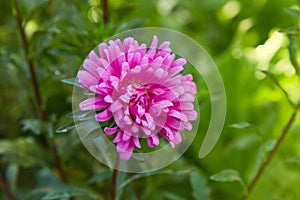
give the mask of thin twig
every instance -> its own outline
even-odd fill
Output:
[[[38,83],[36,72],[35,73],[34,61],[30,55],[29,48],[29,43],[27,38],[25,32],[24,28],[22,24],[22,19],[20,10],[16,0],[12,0],[13,6],[13,11],[16,18],[17,25],[21,36],[21,39],[25,55],[25,59],[29,67],[34,92],[34,96],[37,104],[37,108],[41,119],[44,122],[48,122],[48,118],[47,114],[42,105],[42,101]],[[54,141],[52,139],[48,139],[48,145],[50,149],[50,151],[54,159],[56,166],[57,169],[60,175],[61,179],[64,183],[67,183],[67,179],[64,172],[61,164],[61,160],[56,148]]]
[[[9,187],[8,186],[6,181],[2,175],[0,175],[0,185],[2,189],[6,195],[9,200],[14,200],[16,199],[12,193]]]
[[[109,0],[103,0],[102,3],[102,13],[103,23],[106,24],[108,23],[108,8]]]
[[[257,173],[247,188],[247,189],[246,193],[242,196],[242,200],[247,200],[253,189],[261,177],[265,170],[268,165],[277,151],[280,145],[286,136],[293,124],[296,118],[296,116],[298,112],[300,109],[300,100],[290,118],[288,122],[284,128],[281,134],[274,147],[269,154],[265,160],[260,167]]]

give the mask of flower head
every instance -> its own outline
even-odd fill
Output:
[[[139,45],[137,41],[130,37],[122,40],[109,41],[109,44],[101,43],[98,47],[99,54],[97,55],[95,51],[91,51],[83,64],[84,70],[78,71],[78,81],[81,87],[95,93],[95,97],[89,98],[81,102],[79,106],[81,110],[97,110],[101,109],[103,110],[95,115],[95,119],[100,122],[103,122],[113,118],[115,123],[114,127],[104,127],[104,133],[110,135],[115,134],[113,141],[122,160],[129,160],[135,147],[141,148],[140,139],[141,135],[147,139],[148,146],[151,148],[159,145],[160,140],[160,136],[164,137],[170,144],[173,148],[182,141],[181,132],[183,129],[192,130],[192,125],[189,121],[197,119],[197,113],[195,112],[193,104],[196,92],[196,86],[192,79],[192,75],[179,75],[187,61],[182,58],[176,59],[169,46],[170,42],[163,42],[157,49],[158,39],[155,35],[148,51],[145,44]]]

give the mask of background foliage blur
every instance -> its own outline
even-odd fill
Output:
[[[282,28],[298,33],[298,28],[287,29],[298,25],[298,20],[286,12],[285,8],[298,9],[296,0],[195,0],[152,0],[110,0],[108,6],[108,23],[104,24],[101,0],[78,1],[32,0],[16,0],[28,44],[25,51],[15,14],[14,1],[2,0],[0,4],[0,57],[1,63],[0,94],[0,159],[1,181],[0,199],[7,199],[8,190],[18,199],[67,199],[72,196],[78,199],[108,199],[112,172],[93,158],[82,145],[75,131],[68,126],[66,133],[55,133],[56,129],[72,120],[65,116],[71,112],[72,85],[61,83],[63,79],[75,77],[78,69],[89,51],[106,38],[125,30],[138,27],[149,26],[170,28],[186,34],[204,46],[217,64],[224,80],[228,101],[226,122],[221,138],[211,153],[204,159],[198,159],[198,151],[210,120],[210,100],[203,81],[199,80],[201,117],[200,126],[196,139],[184,156],[166,169],[145,175],[139,175],[120,173],[117,182],[117,198],[124,199],[230,199],[240,199],[265,158],[272,148],[293,111],[292,104],[296,104],[300,97],[300,83],[290,59],[288,48],[291,43],[287,33],[279,32]],[[298,113],[296,121],[271,162],[251,193],[248,199],[262,199],[291,200],[300,199],[300,118]],[[35,97],[28,60],[32,62],[37,75],[41,97],[41,106],[48,118],[42,119],[38,101]],[[292,45],[296,46],[297,35]]]

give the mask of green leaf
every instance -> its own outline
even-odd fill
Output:
[[[118,185],[119,186],[125,181],[127,174],[128,173],[123,172],[119,172],[118,176],[117,177],[117,182],[116,184],[118,189]],[[122,189],[115,191],[117,192],[116,195],[116,200],[121,200],[124,192],[125,187],[120,188]]]
[[[110,176],[111,178],[111,171],[108,169],[107,169],[102,172],[98,173],[92,177],[86,182],[89,184],[91,184],[97,182],[101,182],[109,178]]]
[[[300,156],[295,156],[297,157],[292,157],[286,160],[286,162],[293,163],[300,165]]]
[[[22,128],[23,131],[32,131],[33,133],[37,135],[41,134],[44,129],[44,125],[42,121],[38,119],[24,119],[26,120],[22,120],[21,123],[23,127]]]
[[[284,10],[289,14],[292,15],[292,16],[298,18],[296,19],[300,19],[300,11],[298,10],[293,9],[289,8],[285,8]]]
[[[251,126],[251,124],[247,122],[241,122],[239,123],[231,124],[230,127],[238,129],[242,129],[247,128]]]
[[[280,30],[279,32],[288,34],[289,35],[295,35],[299,33],[300,31],[300,27],[296,26],[291,27],[285,28]]]
[[[92,113],[94,112],[92,111],[73,111],[75,112],[68,113],[66,116],[73,119],[87,119],[87,116]],[[94,117],[93,115],[92,117]]]
[[[259,168],[266,157],[267,153],[271,151],[274,147],[276,143],[276,140],[272,139],[267,141],[260,147],[255,160],[254,165],[254,174],[256,173]]]
[[[27,138],[20,138],[13,140],[0,140],[0,158],[2,163],[7,163],[8,165],[13,164],[15,164],[27,168],[25,167],[30,167],[39,164],[41,164],[42,160],[41,157],[43,156],[42,152],[37,145],[34,140],[30,137],[25,137]]]
[[[299,66],[297,60],[297,35],[289,35],[290,42],[289,43],[288,47],[290,58],[290,60],[294,68],[298,75],[300,73],[299,68]]]
[[[146,177],[156,175],[174,175],[172,176],[180,175],[184,175],[189,173],[193,170],[192,169],[189,169],[185,170],[178,171],[168,170],[163,170],[151,172],[144,173],[138,174],[136,174],[129,178],[123,182],[118,186],[117,190],[120,190],[132,182],[132,181]]]
[[[89,191],[89,190],[72,187],[64,187],[66,188],[56,189],[46,194],[42,199],[43,200],[53,200],[68,199],[72,197],[81,197],[81,199],[86,199],[88,200],[97,199],[97,197],[93,192]]]
[[[185,200],[185,198],[181,197],[176,194],[168,192],[164,192],[163,195],[164,199],[171,200]]]
[[[208,185],[207,187],[206,181],[200,174],[198,171],[193,171],[190,175],[190,183],[192,187],[192,194],[195,200],[208,200],[210,199]]]
[[[300,6],[300,0],[296,0],[298,6]]]
[[[19,172],[19,167],[18,165],[14,163],[14,164],[9,165],[6,171],[6,179],[9,186],[12,190],[15,190],[17,185],[17,180]]]
[[[296,107],[294,103],[291,100],[288,94],[278,81],[276,76],[270,72],[265,70],[259,70],[263,73],[268,77],[269,77],[274,84],[283,92],[286,98],[292,107]]]
[[[69,132],[75,128],[76,126],[75,122],[73,121],[72,121],[68,123],[63,125],[56,130],[56,133],[65,133]]]
[[[76,123],[73,121],[67,123],[63,125],[56,130],[56,133],[67,133],[73,130],[76,126],[80,126],[86,124],[89,120],[91,118],[86,119],[81,121],[76,121]]]
[[[242,180],[242,178],[240,176],[238,171],[231,169],[226,169],[216,174],[211,176],[210,179],[217,182],[232,182],[236,181],[241,182]]]
[[[75,78],[70,78],[68,79],[63,79],[62,82],[64,83],[78,87],[80,87],[80,86],[76,80]]]

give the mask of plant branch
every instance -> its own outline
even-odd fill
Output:
[[[30,71],[32,84],[34,92],[34,96],[37,104],[37,108],[39,112],[40,117],[43,122],[48,122],[48,116],[42,105],[42,101],[37,77],[34,65],[34,61],[30,55],[29,43],[27,38],[26,35],[25,30],[22,24],[22,19],[20,10],[16,0],[12,0],[13,8],[13,12],[15,16],[18,28],[21,36],[21,40],[25,55],[25,61],[27,62]],[[61,160],[58,153],[54,142],[53,139],[48,139],[48,146],[53,157],[56,165],[56,167],[60,175],[61,179],[64,183],[67,183],[67,179],[64,172],[61,164]]]
[[[117,177],[119,172],[118,170],[119,166],[120,159],[118,154],[117,153],[114,165],[114,170],[113,168],[111,183],[110,194],[110,198],[111,200],[115,200],[116,196]]]
[[[103,23],[106,24],[108,23],[108,8],[109,0],[102,0],[102,13]]]
[[[265,170],[268,165],[277,151],[280,145],[283,141],[293,124],[296,118],[297,114],[300,109],[300,100],[290,118],[288,122],[284,128],[281,134],[274,147],[269,154],[265,160],[260,167],[257,173],[247,188],[247,190],[245,194],[243,195],[242,200],[247,200],[253,189],[261,177]]]
[[[6,181],[2,175],[0,175],[0,185],[2,189],[6,195],[9,200],[14,200],[16,199],[12,193],[9,187],[8,186]]]

